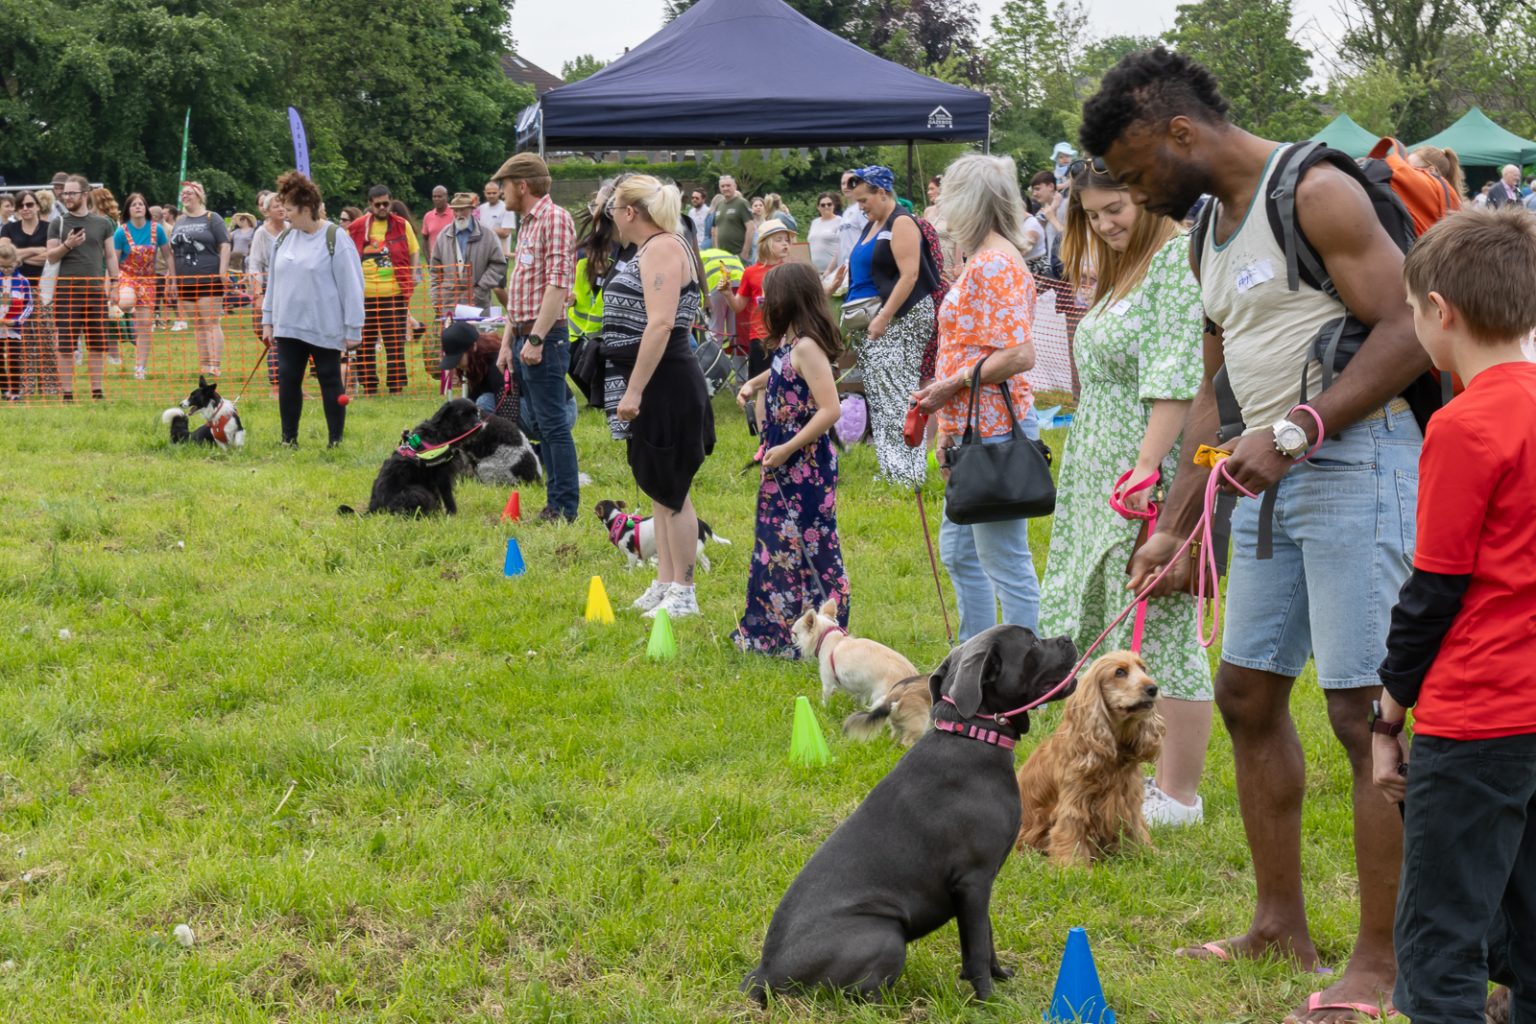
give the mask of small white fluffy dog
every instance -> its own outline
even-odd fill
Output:
[[[792,636],[803,657],[816,660],[819,664],[823,704],[840,689],[870,707],[879,704],[894,685],[919,673],[909,660],[897,652],[872,640],[850,636],[838,623],[836,601],[829,598],[819,609],[808,609],[792,626]]]

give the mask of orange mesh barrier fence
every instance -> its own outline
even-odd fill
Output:
[[[19,325],[0,328],[0,393],[21,405],[90,399],[172,404],[183,399],[203,375],[222,381],[225,397],[236,397],[244,380],[255,371],[242,401],[272,399],[277,369],[260,340],[261,281],[254,275],[231,275],[225,280],[210,279],[172,295],[163,278],[109,295],[105,279],[63,278],[34,283],[30,313]],[[479,288],[464,265],[424,269],[408,305],[397,299],[365,299],[364,343],[343,358],[347,391],[355,400],[399,394],[421,396],[442,393],[439,371],[441,323],[461,303],[499,314],[502,295]],[[1032,330],[1037,363],[1026,375],[1035,391],[1077,393],[1071,342],[1084,311],[1068,283],[1037,276],[1037,300]],[[729,317],[709,332],[728,346]],[[500,332],[499,322],[484,329]]]
[[[0,325],[0,392],[15,404],[44,404],[101,397],[105,400],[173,404],[186,397],[201,375],[220,380],[224,394],[232,399],[255,368],[242,401],[271,400],[276,378],[275,358],[267,359],[260,335],[261,280],[250,274],[231,274],[227,278],[181,279],[174,295],[163,277],[110,291],[105,278],[59,278],[32,282],[30,311],[18,325]],[[440,313],[450,316],[456,304],[473,304],[473,283],[464,268],[449,266],[422,272],[408,306],[399,299],[365,299],[364,343],[343,358],[347,390],[356,399],[393,394],[430,395],[440,392]],[[492,292],[485,305],[499,305],[501,298]]]

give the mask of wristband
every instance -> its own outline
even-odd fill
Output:
[[[1303,411],[1310,415],[1315,423],[1317,430],[1317,437],[1311,448],[1297,461],[1305,461],[1311,458],[1320,448],[1325,438],[1325,430],[1323,421],[1319,413],[1312,406],[1305,404],[1298,404],[1287,413],[1287,417],[1297,411]]]

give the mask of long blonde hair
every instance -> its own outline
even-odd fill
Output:
[[[1179,225],[1170,218],[1139,208],[1126,250],[1117,253],[1091,228],[1088,216],[1081,203],[1082,192],[1092,189],[1126,192],[1126,187],[1111,175],[1096,171],[1089,165],[1072,180],[1065,229],[1061,242],[1061,258],[1066,278],[1076,288],[1082,288],[1091,280],[1095,280],[1092,306],[1116,302],[1124,298],[1142,282],[1153,257],[1179,230]]]
[[[1430,166],[1432,170],[1449,183],[1459,196],[1465,199],[1468,195],[1465,175],[1461,167],[1460,161],[1455,151],[1447,147],[1421,146],[1410,153],[1410,157],[1416,157]]]

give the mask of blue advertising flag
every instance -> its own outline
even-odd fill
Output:
[[[294,107],[289,106],[288,113],[295,155],[295,168],[306,177],[310,177],[310,169],[309,154],[305,129],[300,113]]]

